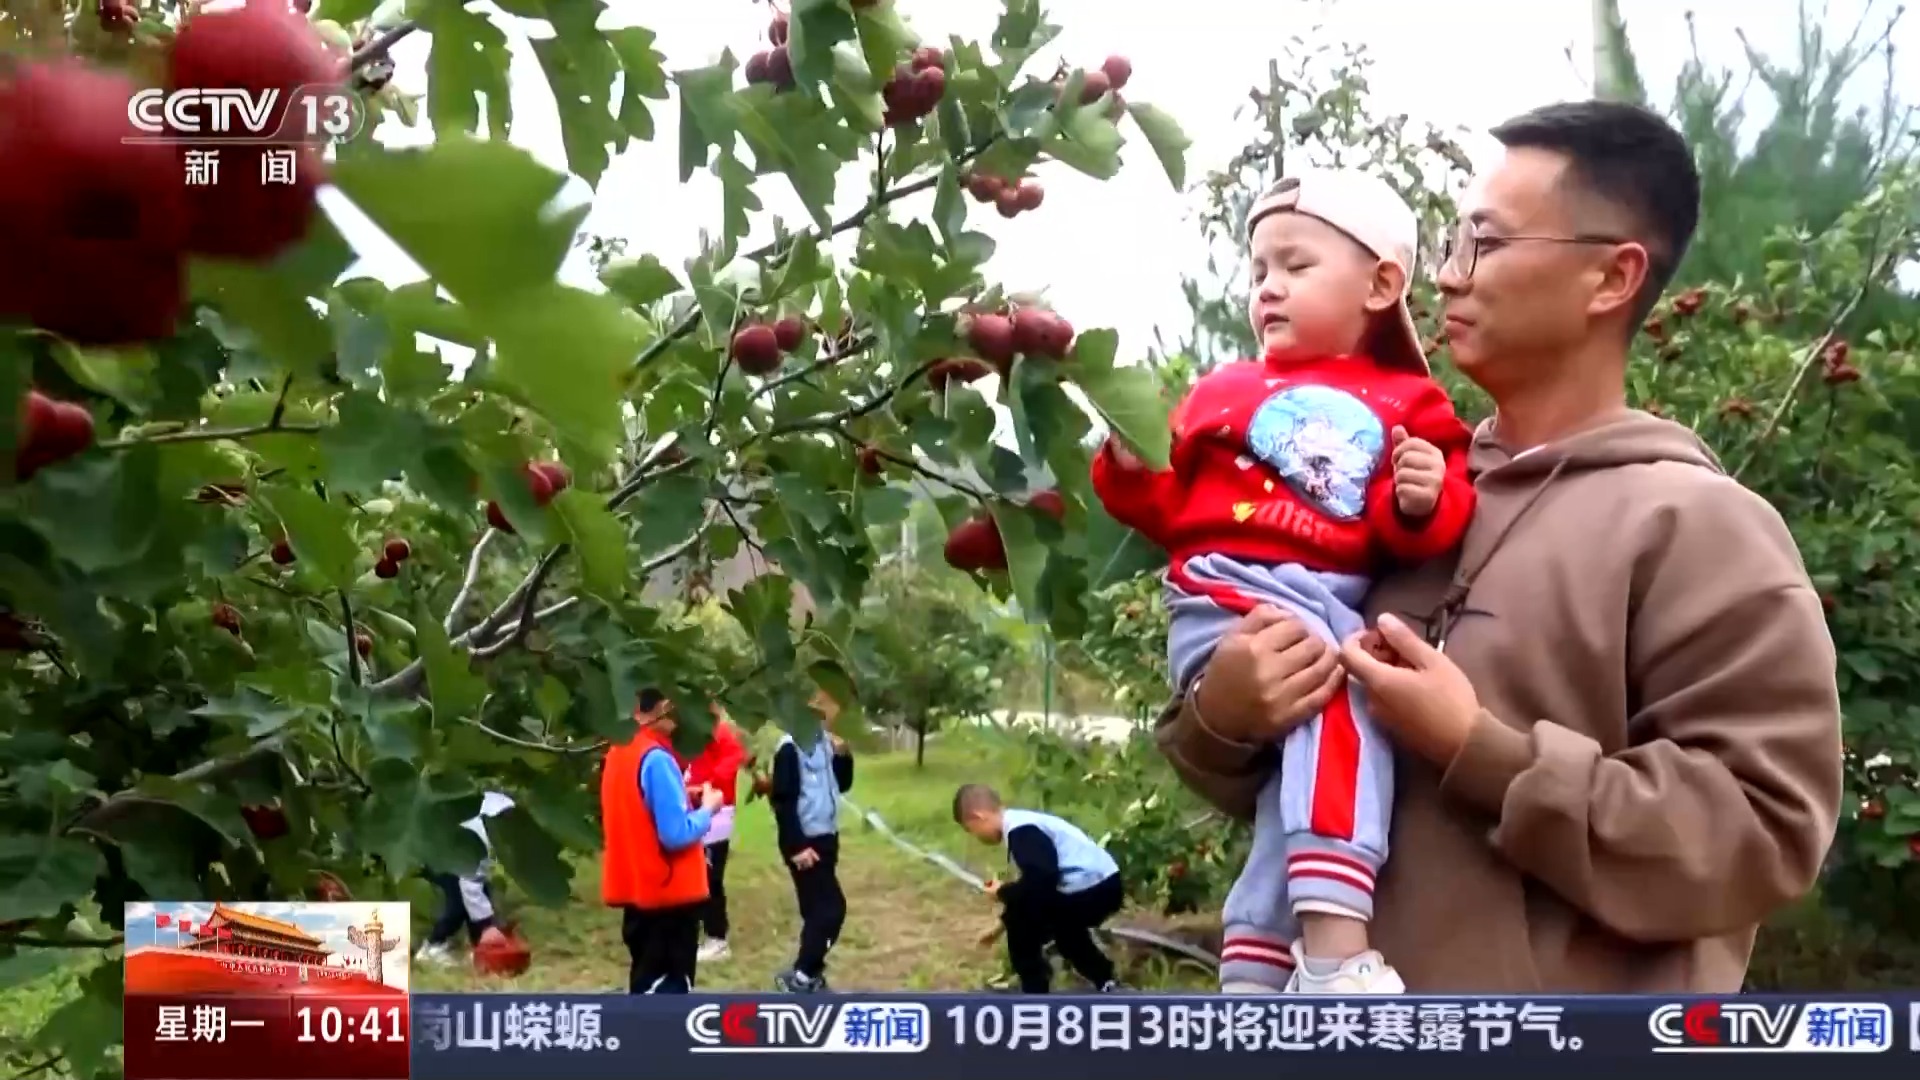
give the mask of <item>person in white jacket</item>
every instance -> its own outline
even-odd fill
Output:
[[[505,936],[495,923],[495,911],[488,882],[493,862],[491,842],[484,821],[515,806],[511,798],[499,792],[489,791],[484,794],[479,814],[462,823],[464,827],[479,836],[488,853],[467,876],[431,871],[426,875],[442,892],[442,911],[414,958],[420,962],[447,965],[455,961],[452,939],[464,927],[472,944],[477,945],[488,938]]]

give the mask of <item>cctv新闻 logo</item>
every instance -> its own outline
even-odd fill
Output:
[[[930,1015],[926,1005],[915,1003],[857,1003],[801,1005],[796,1003],[735,1001],[727,1004],[705,1003],[690,1009],[685,1025],[694,1053],[895,1053],[923,1051],[928,1046]]]
[[[1722,1002],[1710,1000],[1660,1005],[1651,1012],[1647,1025],[1657,1053],[1861,1053],[1882,1052],[1892,1047],[1893,1019],[1891,1006],[1877,1002]]]

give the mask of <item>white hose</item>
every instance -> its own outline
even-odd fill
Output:
[[[892,830],[876,812],[863,809],[843,796],[841,802],[861,817],[866,823],[904,851],[934,865],[976,890],[984,889],[983,880],[947,856],[921,848]],[[1101,927],[1096,930],[1104,936],[1146,944],[1178,954],[1217,970],[1219,962],[1218,957],[1198,947],[1146,930],[1124,927]]]

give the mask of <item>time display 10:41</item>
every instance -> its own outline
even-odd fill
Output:
[[[400,1006],[369,1006],[356,1018],[338,1006],[322,1006],[302,1005],[295,1009],[299,1031],[295,1040],[300,1043],[381,1042],[404,1042],[406,1038]]]

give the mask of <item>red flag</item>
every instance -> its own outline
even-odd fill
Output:
[[[167,927],[171,924],[172,920],[171,916],[166,913],[157,913],[155,916],[155,922],[156,928],[162,928]]]
[[[191,920],[181,919],[178,925],[181,932],[192,933],[194,924]]]

